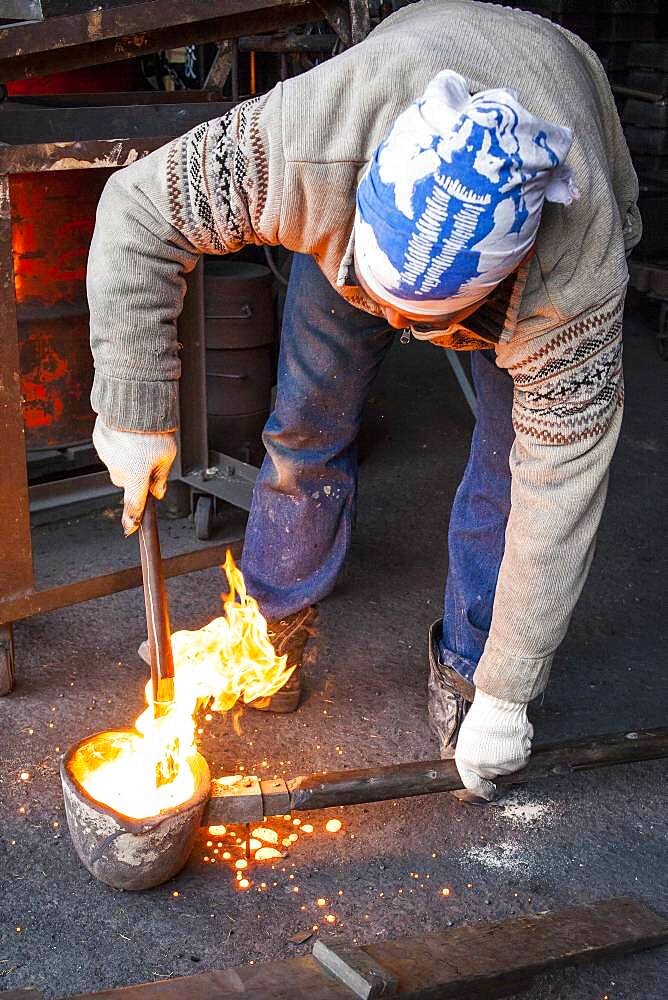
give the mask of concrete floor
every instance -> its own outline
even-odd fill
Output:
[[[203,836],[184,871],[170,883],[145,894],[118,893],[95,881],[76,860],[65,825],[57,766],[60,751],[90,732],[128,724],[141,709],[145,669],[134,652],[144,634],[141,592],[133,591],[49,614],[17,625],[17,691],[0,704],[2,751],[0,767],[0,990],[33,985],[53,997],[306,953],[313,943],[294,944],[289,938],[317,923],[333,934],[363,942],[433,932],[468,922],[529,913],[618,894],[638,896],[662,913],[668,911],[667,886],[665,763],[638,764],[535,784],[486,809],[465,808],[446,795],[337,811],[344,829],[333,836],[322,830],[329,813],[312,813],[313,835],[302,835],[276,870],[257,869],[252,890],[238,893],[229,867],[203,861],[211,852]],[[372,396],[365,435],[370,454],[362,469],[359,517],[352,558],[336,592],[321,607],[319,633],[310,655],[308,699],[295,717],[270,718],[247,710],[240,718],[241,735],[225,717],[205,723],[204,746],[214,773],[230,773],[241,764],[250,772],[290,774],[435,756],[426,721],[426,629],[438,614],[445,567],[447,513],[466,458],[472,420],[443,355],[424,344],[395,347]],[[539,741],[665,724],[668,689],[666,670],[666,364],[659,361],[651,332],[637,303],[628,310],[626,352],[628,407],[596,560],[542,705],[532,711]],[[531,1000],[664,1000],[668,975],[668,948],[546,976],[524,995]],[[134,542],[125,542],[108,512],[37,529],[36,546],[43,580],[73,579],[87,565],[103,571],[134,558]],[[216,569],[169,582],[173,627],[197,627],[217,613],[223,577]],[[165,548],[172,551],[193,541],[187,521],[164,523]],[[336,924],[323,924],[324,912],[335,915]]]

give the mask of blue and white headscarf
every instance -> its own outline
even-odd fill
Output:
[[[519,265],[535,241],[544,199],[569,205],[579,195],[570,171],[562,165],[573,141],[572,130],[540,120],[520,105],[516,92],[498,89],[470,95],[464,77],[446,70],[433,79],[422,96],[398,117],[391,131],[378,148],[358,188],[355,233],[356,260],[363,279],[373,293],[389,304],[428,316],[453,313],[480,300]]]

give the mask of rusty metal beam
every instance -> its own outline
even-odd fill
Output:
[[[290,32],[286,34],[260,35],[243,37],[239,39],[239,52],[284,53],[305,53],[309,54],[326,53],[331,53],[336,41],[336,36],[332,34],[315,34],[309,35]]]
[[[24,591],[20,595],[0,596],[0,625],[71,605],[105,596],[142,585],[141,566],[135,566],[111,573],[40,591]],[[164,577],[173,577],[181,574],[222,565],[228,548],[236,560],[240,557],[243,539],[239,538],[163,559]]]
[[[0,28],[0,79],[5,81],[33,77],[80,67],[123,60],[168,48],[229,38],[275,30],[321,19],[322,11],[308,0],[182,0],[177,4],[165,3],[161,0],[152,0],[107,10],[98,9],[85,13],[8,26]]]
[[[11,222],[10,181],[7,176],[0,176],[0,253],[0,439],[2,443],[2,474],[0,478],[0,523],[2,527],[2,557],[0,561],[0,594],[8,595],[11,600],[22,600],[33,589],[33,570],[30,531],[28,482],[25,452],[25,436],[19,366],[18,330],[15,297]]]

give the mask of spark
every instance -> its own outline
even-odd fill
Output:
[[[326,922],[330,924],[334,924],[336,922],[336,918],[335,915],[331,914],[327,914],[324,918]]]
[[[451,889],[447,887],[445,887],[441,889],[441,894],[446,897],[447,897],[451,895]]]
[[[302,832],[309,834],[313,832],[314,828],[311,824],[303,824],[301,827]]]
[[[22,771],[19,776],[21,781],[29,781],[31,776],[30,773],[26,771]]]
[[[176,890],[172,892],[172,896],[177,899],[180,895],[179,891],[176,891]]]
[[[341,829],[342,825],[341,821],[337,819],[331,819],[327,821],[325,827],[326,831],[330,833],[336,833]]]
[[[323,907],[327,905],[327,901],[325,898],[321,897],[316,900],[316,902],[319,907]]]

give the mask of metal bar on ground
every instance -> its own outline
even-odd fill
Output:
[[[390,800],[406,797],[460,790],[463,786],[454,759],[410,762],[381,767],[301,775],[286,781],[284,791],[289,798],[289,808],[280,811],[302,811]],[[600,767],[668,757],[668,727],[570,741],[552,746],[536,747],[526,768],[513,774],[499,777],[496,784],[505,787],[554,776],[561,776]],[[214,792],[205,810],[203,826],[246,820],[259,820],[271,814],[271,796],[263,796],[263,804],[251,814],[239,816],[239,805],[228,798],[218,798]]]
[[[364,945],[356,950],[370,959],[366,969],[356,966],[364,977],[375,966],[390,973],[387,985],[397,983],[396,991],[383,994],[402,1000],[431,1000],[435,997],[463,1000],[484,996],[488,1000],[511,995],[529,986],[536,975],[570,965],[601,960],[657,947],[668,942],[668,922],[637,900],[621,897],[561,910],[495,922],[478,922],[441,933]],[[323,968],[312,955],[242,967],[130,987],[77,995],[69,1000],[143,1000],[159,996],[161,1000],[213,1000],[237,1000],[241,993],[246,1000],[314,1000],[344,1000],[361,995]]]

